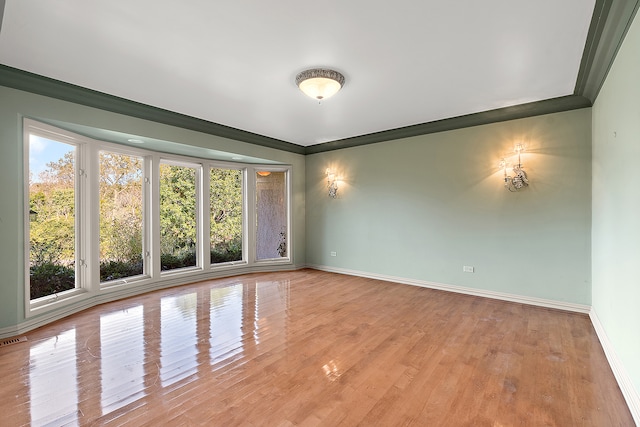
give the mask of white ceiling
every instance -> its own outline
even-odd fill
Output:
[[[456,0],[452,1],[418,0],[373,1],[367,0],[308,2],[287,0],[183,1],[149,0],[123,1],[103,0],[6,0],[0,35],[0,64],[257,134],[305,146],[571,94],[575,86],[595,0]],[[347,80],[342,91],[320,104],[300,92],[293,82],[297,73],[311,67],[329,67],[341,72]]]

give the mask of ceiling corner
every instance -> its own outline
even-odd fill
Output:
[[[587,37],[574,92],[575,95],[583,96],[594,103],[605,80],[609,70],[640,5],[640,0],[629,1],[625,0],[596,0],[594,11]]]

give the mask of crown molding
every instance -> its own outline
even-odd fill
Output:
[[[640,0],[597,0],[595,5],[574,91],[575,95],[584,96],[594,103],[612,65],[619,49],[634,18],[640,5]]]
[[[0,32],[1,34],[3,20],[5,5],[5,0],[0,0]]]
[[[430,122],[369,134],[306,147],[305,154],[312,154],[399,139],[481,125],[529,117],[590,107],[591,103],[587,98],[575,95],[569,95],[561,97],[507,107],[466,115]]]
[[[590,107],[594,102],[639,7],[640,0],[596,0],[573,95],[566,96],[471,114],[353,137],[305,147],[300,145],[253,133],[118,97],[10,67],[0,64],[0,85],[104,110],[248,143],[289,152],[306,155],[421,135],[576,109]],[[0,0],[0,31],[6,1]]]
[[[64,82],[0,64],[0,85],[83,105],[147,120],[200,132],[234,140],[304,155],[304,147],[280,140],[249,132],[186,115],[155,107]]]
[[[311,154],[433,133],[563,111],[591,106],[589,100],[581,96],[573,95],[508,107],[374,133],[343,139],[306,147],[271,138],[136,102],[10,67],[0,64],[0,85],[91,107],[213,135],[266,147],[299,154]]]

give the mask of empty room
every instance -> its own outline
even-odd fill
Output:
[[[84,1],[0,0],[0,376],[2,426],[140,425],[289,426],[635,426],[640,422],[640,281],[636,268],[640,254],[640,197],[633,170],[640,151],[640,0],[435,2],[228,2],[193,0],[181,3]]]

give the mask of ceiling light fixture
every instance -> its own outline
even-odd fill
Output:
[[[332,96],[340,90],[344,84],[345,79],[343,75],[336,71],[328,69],[311,69],[300,72],[296,77],[296,84],[304,94],[312,98],[320,100],[326,99]]]

